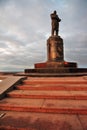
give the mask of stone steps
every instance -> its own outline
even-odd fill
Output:
[[[38,91],[38,90],[33,91],[31,90],[14,90],[14,91],[7,93],[7,96],[11,98],[19,98],[34,99],[67,99],[80,100],[78,99],[83,100],[87,100],[87,91],[73,91],[59,90],[54,90],[52,91],[48,90],[50,91],[42,90]]]
[[[38,112],[41,117],[42,120],[44,120],[42,117],[42,113],[44,116],[51,115],[53,116],[51,117],[48,116],[50,120],[54,119],[54,115],[56,115],[56,120],[60,119],[60,118],[62,114],[64,118],[66,116],[64,115],[69,115],[69,118],[73,116],[72,115],[76,117],[75,119],[78,120],[79,124],[81,124],[81,122],[78,118],[79,115],[85,116],[84,118],[87,122],[87,86],[86,81],[87,83],[87,78],[82,77],[60,78],[42,78],[34,77],[36,78],[30,77],[26,79],[28,80],[23,80],[21,83],[21,84],[15,86],[13,90],[7,93],[5,98],[1,100],[0,101],[0,112],[5,113],[8,115],[1,118],[1,124],[0,129],[11,129],[15,130],[15,126],[18,130],[34,130],[32,129],[36,127],[36,124],[35,127],[31,127],[31,125],[29,125],[30,121],[30,112],[37,120],[38,122]],[[12,115],[10,115],[7,113],[11,113],[12,111]],[[29,115],[29,117],[25,118],[27,117],[24,115]],[[28,122],[27,126],[25,126],[26,122]],[[67,118],[63,120],[65,122]],[[75,120],[73,118],[73,120],[75,124]],[[79,129],[80,127],[82,130],[81,126],[83,125],[80,125]],[[7,124],[3,126],[4,125],[7,121]],[[22,113],[28,113],[26,114],[22,115],[24,114]],[[40,127],[40,122],[38,124]],[[51,128],[47,126],[50,130]],[[76,130],[79,130],[77,127]],[[77,126],[78,126],[77,124],[74,128]],[[17,123],[14,122],[18,121],[17,122]],[[87,128],[86,125],[85,128]],[[55,129],[55,128],[56,127],[52,128]],[[68,126],[67,130],[69,128]],[[83,122],[83,117],[82,120]],[[42,125],[41,128],[42,130]],[[64,125],[63,128],[64,130]],[[20,127],[21,125],[21,129]]]
[[[15,87],[16,90],[7,93],[8,98],[4,99],[0,102],[0,110],[4,110],[19,111],[26,111],[39,112],[43,112],[64,113],[68,113],[68,111],[72,113],[81,113],[86,114],[86,110],[87,110],[86,106],[87,94],[87,87],[86,83],[87,81],[86,79],[82,77],[74,78],[40,78],[36,77],[38,78],[28,78],[22,82],[22,84]],[[74,107],[76,106],[72,107],[71,106],[72,103],[72,106],[77,104],[76,108]],[[78,100],[80,102],[81,108],[79,105]],[[66,104],[64,108],[63,104]],[[48,105],[45,103],[48,102],[48,103]],[[62,104],[62,106],[58,105],[61,104]],[[50,102],[51,100],[51,103],[49,103]],[[57,103],[57,107],[56,105]],[[65,102],[67,103],[64,103]],[[45,106],[47,107],[44,107]]]
[[[87,101],[85,100],[64,100],[54,99],[56,100],[50,99],[29,99],[21,98],[23,99],[17,98],[5,98],[7,99],[3,99],[3,101],[0,101],[0,110],[2,111],[6,110],[9,111],[7,110],[12,111],[16,111],[31,112],[35,112],[50,113],[58,113],[73,114],[87,114]]]
[[[53,80],[44,80],[46,81],[42,80],[33,80],[35,81],[31,80],[24,80],[24,82],[23,83],[27,85],[34,84],[87,84],[87,80],[79,80],[81,81],[77,80],[78,81],[74,80],[73,81],[67,80],[68,81],[62,80],[58,80],[60,81],[55,80],[51,81]]]
[[[35,90],[33,91],[38,90],[40,91],[41,90],[45,91],[43,90],[49,91],[58,90],[62,90],[75,91],[87,91],[87,85],[85,84],[74,84],[76,85],[70,84],[65,84],[67,85],[61,84],[54,84],[56,85],[52,84],[43,84],[39,85],[41,84],[36,85],[34,84],[35,85],[32,84],[28,85],[22,85],[16,86],[16,89],[21,90]]]

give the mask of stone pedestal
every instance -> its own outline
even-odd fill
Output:
[[[63,62],[64,60],[63,47],[63,39],[59,36],[53,36],[49,37],[49,39],[47,41],[47,58],[48,62]]]
[[[64,52],[63,43],[63,39],[59,36],[50,36],[47,40],[47,61],[42,63],[38,63],[34,64],[35,69],[37,69],[38,71],[39,73],[39,70],[38,70],[39,68],[41,73],[42,72],[44,71],[45,73],[47,72],[51,73],[49,72],[55,73],[53,72],[58,73],[65,73],[70,72],[71,67],[73,69],[77,68],[77,64],[72,62],[65,62],[64,59]]]
[[[77,67],[77,63],[71,62],[65,62],[64,59],[64,54],[63,49],[64,51],[63,44],[63,39],[59,36],[52,36],[48,38],[47,43],[47,62],[41,63],[37,63],[33,66],[37,69],[39,68],[40,70],[41,68],[44,69],[48,69],[50,73],[50,69],[56,69],[56,73],[57,72],[60,70],[62,70],[59,72],[66,72],[71,68],[76,68]],[[58,71],[57,70],[58,68]]]
[[[63,39],[59,36],[50,36],[47,41],[47,60],[46,62],[38,63],[34,64],[34,69],[27,69],[26,68],[25,73],[32,73],[30,72],[35,73],[63,73],[76,72],[77,64],[78,63],[69,62],[65,62],[64,59],[64,52],[63,43]]]

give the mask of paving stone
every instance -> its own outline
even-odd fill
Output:
[[[37,113],[21,112],[23,113],[19,112],[12,112],[4,111],[7,114],[4,117],[0,119],[0,124],[2,127],[4,123],[5,128],[6,126],[10,126],[14,128],[25,128],[27,129],[28,127],[28,130],[32,130],[30,128],[34,129],[35,130],[83,130],[82,126],[81,126],[80,122],[77,117],[77,115],[73,115],[61,114],[51,114],[45,113],[47,114],[41,113]],[[3,111],[1,112],[3,113]]]
[[[81,125],[82,123],[83,130],[87,130],[87,115],[78,115]]]
[[[19,105],[17,106],[23,106],[28,107],[26,106],[33,107],[41,107],[44,100],[45,99],[27,99],[23,98],[25,99],[17,98],[6,98],[0,101],[0,106],[4,104],[5,105],[9,105],[13,106],[11,105],[15,106]]]
[[[87,91],[72,91],[58,90],[54,90],[52,91],[48,90],[50,91],[42,90],[43,91],[39,90],[41,91],[35,90],[36,91],[28,90],[15,90],[13,91],[8,93],[7,96],[11,97],[20,98],[31,98],[46,99],[82,99],[83,101],[83,99],[87,100]]]

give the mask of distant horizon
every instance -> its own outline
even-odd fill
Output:
[[[20,72],[24,72],[25,68],[22,70],[0,70],[0,73],[6,73],[4,72],[9,73],[13,73]],[[87,67],[77,67],[79,70],[79,68],[86,69],[87,69]],[[33,68],[28,67],[28,68],[25,69],[34,69],[34,66]]]

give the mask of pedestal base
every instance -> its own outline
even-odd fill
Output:
[[[67,68],[77,68],[77,63],[73,62],[68,62],[63,61],[59,62],[50,62],[38,63],[34,64],[34,66],[36,69],[39,68],[44,68],[42,69],[46,68],[53,69],[65,68],[69,67]]]
[[[35,67],[35,69],[27,69],[26,68],[25,73],[73,73],[74,71],[74,74],[77,70],[77,63],[70,62],[66,62],[62,61],[63,62],[50,62],[38,63],[34,65]]]

